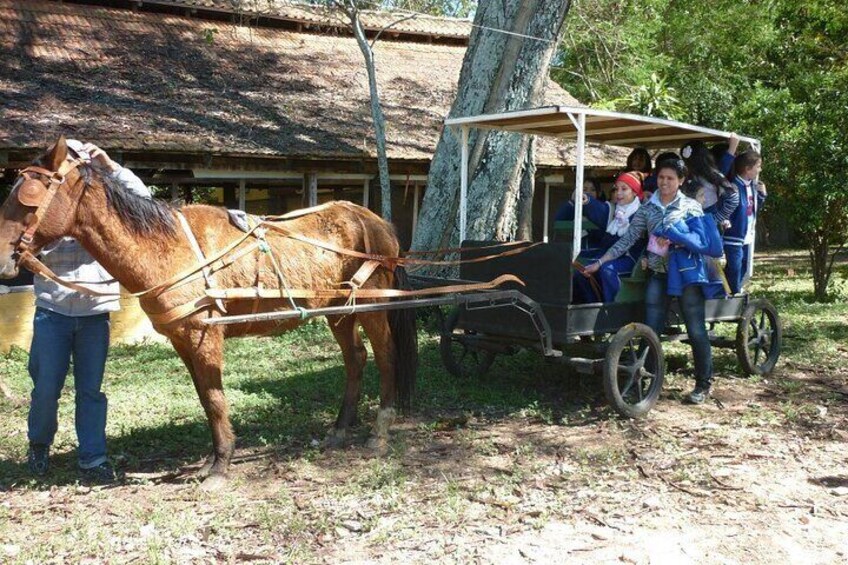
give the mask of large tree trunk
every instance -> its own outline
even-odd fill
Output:
[[[476,13],[475,24],[461,70],[456,98],[450,112],[450,118],[530,108],[541,104],[551,58],[556,48],[560,31],[571,0],[481,0]],[[469,138],[469,173],[467,238],[510,240],[517,232],[521,198],[532,198],[532,184],[521,191],[523,177],[531,184],[535,168],[527,163],[531,141],[529,137],[511,133],[471,130]],[[415,250],[432,250],[458,244],[458,218],[460,183],[460,132],[444,128],[430,168],[429,180],[413,244]],[[511,35],[486,28],[508,30]]]

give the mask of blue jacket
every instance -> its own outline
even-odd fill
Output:
[[[656,235],[668,238],[674,245],[669,252],[667,294],[674,296],[681,296],[684,288],[693,284],[715,286],[716,282],[711,279],[705,257],[721,257],[723,249],[722,242],[714,219],[711,215],[691,216],[655,232]],[[711,288],[707,295],[713,295]]]
[[[723,237],[725,245],[738,246],[742,246],[748,230],[749,223],[755,220],[758,212],[764,203],[766,197],[756,190],[752,183],[749,189],[741,178],[737,176],[732,181],[739,193],[739,203],[730,217],[731,226],[725,230]],[[748,194],[752,192],[755,194]]]
[[[604,233],[604,227],[600,229],[593,229],[587,230],[587,238],[586,236],[587,249],[606,249],[602,244]],[[573,221],[575,214],[575,207],[573,202],[569,200],[561,205],[554,218],[554,221]],[[607,221],[599,224],[587,214],[587,205],[583,206],[583,215],[591,220],[599,226],[605,226]],[[604,204],[590,197],[590,203],[593,199],[600,204]]]

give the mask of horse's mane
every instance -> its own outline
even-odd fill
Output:
[[[172,236],[176,234],[176,220],[173,207],[159,200],[143,197],[121,186],[111,178],[105,175],[100,177],[106,193],[108,205],[115,211],[125,226],[134,234],[143,236],[152,235],[167,235]]]

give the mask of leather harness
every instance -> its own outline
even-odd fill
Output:
[[[372,299],[416,297],[493,289],[507,282],[523,283],[517,276],[506,274],[488,282],[458,284],[418,290],[378,289],[361,288],[380,266],[392,272],[399,266],[450,265],[486,261],[523,252],[539,243],[518,247],[521,242],[501,244],[492,247],[514,247],[505,251],[465,260],[431,260],[412,257],[395,257],[372,253],[367,232],[362,222],[365,252],[345,248],[295,232],[276,222],[315,213],[327,208],[329,203],[279,216],[260,220],[243,235],[209,256],[204,255],[185,217],[176,210],[178,219],[198,260],[197,264],[150,288],[128,295],[137,298],[167,292],[203,276],[206,284],[206,294],[164,312],[145,312],[155,325],[171,324],[210,307],[216,307],[222,312],[226,312],[224,301],[253,299],[255,312],[261,299],[288,299],[295,310],[302,310],[292,299],[319,298],[346,298],[354,311],[356,298]],[[350,279],[340,284],[348,288],[324,289],[292,289],[287,286],[281,270],[265,237],[268,229],[293,240],[342,255],[362,259],[363,263]],[[16,245],[17,262],[36,274],[81,293],[97,296],[121,296],[115,293],[101,292],[59,277],[32,253],[32,242],[39,225],[46,214],[58,190],[67,181],[67,174],[84,163],[81,158],[66,160],[55,173],[39,166],[29,166],[19,173],[24,180],[17,188],[19,201],[25,206],[36,207],[33,219],[26,227]],[[215,286],[212,274],[231,265],[237,260],[257,250],[257,280],[255,288],[220,289]],[[260,286],[260,270],[265,266],[265,254],[269,255],[280,285],[279,289],[267,289]],[[408,255],[447,253],[457,249],[429,252],[415,252]],[[256,240],[236,252],[237,247],[251,238]],[[46,184],[39,176],[49,177]]]

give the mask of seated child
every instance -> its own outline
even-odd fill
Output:
[[[599,183],[596,179],[588,178],[583,182],[583,199],[584,205],[583,216],[587,218],[585,204],[590,198],[604,203],[605,199]],[[584,249],[589,250],[599,250],[603,239],[603,229],[591,229],[587,230],[584,228],[583,238],[584,242]],[[558,210],[554,218],[554,222],[561,221],[574,221],[575,208],[573,200],[574,196],[573,193],[571,199],[564,203]]]
[[[640,172],[632,171],[620,175],[616,180],[615,187],[614,203],[602,203],[593,198],[586,198],[584,204],[584,215],[604,230],[598,248],[581,252],[579,259],[583,263],[594,261],[619,240],[622,235],[627,232],[632,217],[639,208],[642,195],[642,176]],[[643,242],[618,259],[603,264],[597,275],[601,296],[599,296],[587,277],[578,271],[573,274],[573,303],[613,302],[621,286],[620,277],[630,276],[645,246]]]

